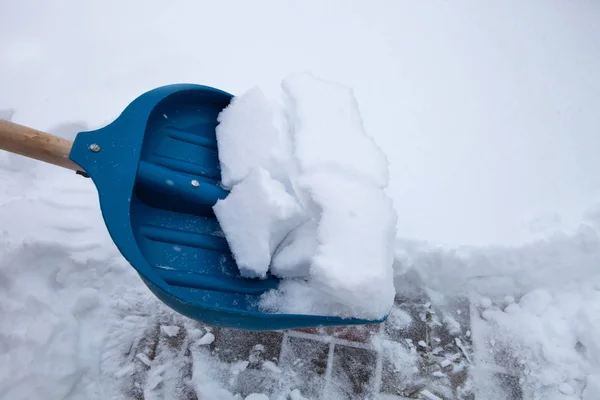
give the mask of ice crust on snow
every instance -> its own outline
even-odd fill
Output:
[[[298,313],[379,319],[391,309],[395,292],[393,284],[394,242],[397,216],[391,200],[384,190],[388,183],[387,159],[381,150],[364,130],[357,102],[351,90],[341,84],[325,81],[306,73],[288,76],[281,84],[284,98],[282,103],[271,102],[256,88],[241,96],[220,114],[218,130],[219,150],[224,186],[232,185],[232,190],[225,199],[217,202],[214,209],[242,275],[251,278],[264,278],[270,273],[284,279],[278,288],[262,296],[260,303],[263,310],[270,312]],[[264,147],[249,151],[248,146]]]

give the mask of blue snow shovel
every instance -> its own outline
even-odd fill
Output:
[[[0,121],[0,148],[12,152],[74,170],[79,174],[91,178],[97,188],[101,209],[106,226],[119,251],[136,270],[145,284],[164,303],[187,317],[217,326],[257,331],[326,326],[379,323],[384,320],[346,319],[326,316],[267,313],[258,308],[260,294],[277,287],[279,280],[271,275],[265,280],[242,278],[212,209],[213,205],[229,193],[220,186],[221,176],[216,137],[217,116],[230,102],[233,96],[215,88],[193,84],[176,84],[156,88],[136,98],[113,123],[98,130],[79,133],[74,142],[6,121]]]

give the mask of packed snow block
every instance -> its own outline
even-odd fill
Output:
[[[260,167],[255,169],[241,182],[234,186],[226,198],[219,201],[212,207],[224,233],[242,276],[252,278],[265,278],[274,252],[277,247],[287,234],[306,220],[306,216],[302,208],[294,198],[287,193],[284,186],[279,182],[271,178],[270,173]]]
[[[329,296],[336,302],[346,305],[354,316],[369,318],[380,318],[387,314],[392,307],[395,294],[393,282],[393,270],[394,250],[397,216],[391,200],[382,189],[373,182],[351,174],[334,171],[324,171],[302,177],[301,182],[314,201],[322,209],[317,232],[317,250],[312,262],[310,274],[314,285]]]
[[[309,276],[311,261],[316,251],[317,245],[316,235],[318,224],[316,220],[311,218],[288,234],[285,239],[281,242],[272,259],[270,270],[272,274],[281,278],[296,278]]]
[[[305,279],[284,279],[278,287],[261,296],[260,307],[267,312],[328,315],[352,318],[381,319],[392,309],[395,293],[393,276],[394,248],[397,216],[390,199],[385,192],[371,181],[363,178],[333,170],[303,176],[300,183],[320,210],[318,217],[300,226],[282,242],[275,256],[282,256],[289,245],[298,247],[290,251],[290,260],[308,259],[308,271],[295,269],[291,261],[286,272],[293,271],[296,278],[307,272]],[[271,266],[272,272],[276,263],[275,257]],[[304,241],[306,246],[297,244]]]
[[[240,182],[255,168],[260,166],[268,171],[275,179],[283,178],[286,173],[285,165],[289,160],[291,152],[288,134],[284,130],[281,120],[277,118],[276,107],[270,103],[260,89],[254,88],[236,98],[219,114],[216,134],[223,186],[230,189],[236,184]]]
[[[282,87],[288,98],[287,105],[294,138],[294,152],[300,171],[306,173],[317,171],[327,167],[353,172],[371,180],[380,187],[387,187],[389,178],[387,158],[371,137],[365,132],[357,101],[351,89],[346,86],[316,78],[309,73],[293,74],[282,81]]]
[[[268,100],[260,90],[254,89],[235,99],[219,116],[217,131],[218,149],[222,167],[222,184],[231,189],[230,194],[214,206],[215,213],[222,227],[242,275],[246,277],[265,277],[269,271],[282,279],[280,286],[261,297],[262,308],[274,312],[326,315],[378,319],[386,315],[392,307],[394,296],[393,269],[396,216],[391,200],[383,190],[388,184],[387,160],[383,152],[365,132],[356,99],[348,87],[318,79],[309,74],[296,74],[282,81],[284,104]]]
[[[302,177],[301,183],[321,210],[316,231],[316,249],[310,265],[310,275],[307,280],[285,279],[278,288],[265,294],[261,299],[261,307],[271,312],[278,312],[331,315],[375,319],[384,317],[392,307],[395,294],[393,283],[393,264],[396,221],[397,217],[390,198],[376,185],[371,181],[337,171],[324,171]]]

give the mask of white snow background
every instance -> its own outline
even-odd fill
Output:
[[[269,88],[291,72],[304,71],[353,87],[367,129],[390,160],[390,193],[398,213],[397,291],[410,291],[411,284],[424,286],[439,305],[459,294],[472,297],[474,342],[480,344],[475,364],[495,364],[494,349],[501,346],[520,372],[525,398],[600,400],[600,157],[600,3],[591,0],[482,2],[473,0],[435,1],[231,1],[137,1],[15,0],[0,2],[0,117],[70,138],[78,131],[100,127],[112,121],[134,97],[156,86],[178,82],[206,83],[238,95],[256,84]],[[123,346],[145,329],[143,316],[154,313],[167,320],[176,318],[156,302],[115,249],[102,223],[93,184],[65,170],[0,152],[0,399],[107,399],[122,396],[115,382],[132,372],[130,364],[118,358]],[[222,388],[209,353],[195,352],[192,385],[199,398],[228,399],[234,396]],[[487,391],[484,371],[473,379],[482,399],[507,398],[493,390]],[[210,333],[190,331],[198,347],[211,341]],[[165,370],[156,372],[154,383],[171,384]],[[167,371],[177,369],[180,357],[169,357]],[[184,398],[180,388],[173,384],[172,398]],[[152,398],[152,382],[145,397]]]

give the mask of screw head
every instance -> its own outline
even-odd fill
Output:
[[[100,151],[101,149],[99,145],[95,143],[89,146],[89,150],[96,153]]]
[[[197,187],[201,186],[200,185],[199,181],[194,179],[194,180],[191,181],[192,186]]]

